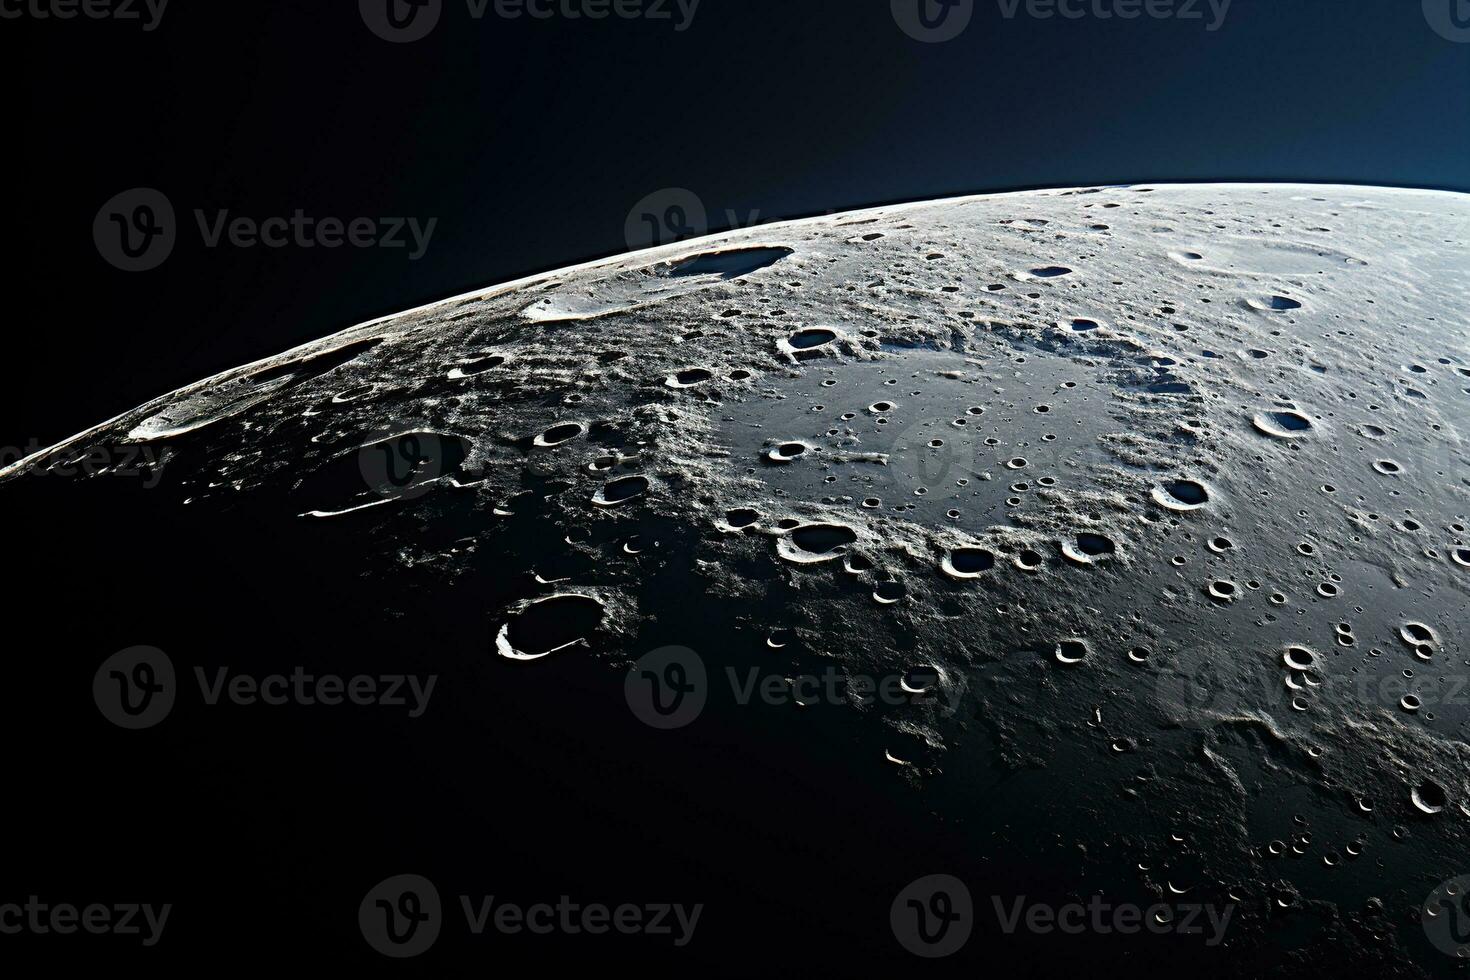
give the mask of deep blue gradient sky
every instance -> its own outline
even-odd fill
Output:
[[[888,0],[703,0],[688,31],[667,22],[471,19],[463,0],[451,0],[436,31],[414,44],[390,45],[367,31],[354,2],[173,3],[153,32],[120,22],[0,20],[0,71],[23,110],[9,125],[19,231],[6,239],[15,302],[49,307],[44,328],[14,330],[0,415],[0,446],[52,441],[178,385],[399,308],[625,248],[623,225],[635,201],[666,186],[695,190],[719,226],[726,210],[771,220],[877,203],[1009,188],[1173,179],[1291,179],[1470,188],[1470,47],[1433,31],[1419,0],[1234,0],[1219,31],[1198,20],[1005,19],[999,0],[979,0],[969,29],[948,43],[919,44],[897,29]],[[264,218],[301,208],[316,217],[411,216],[439,219],[427,256],[411,263],[400,249],[204,248],[191,216],[193,208]],[[104,200],[135,185],[162,189],[180,212],[181,243],[160,269],[128,275],[103,263],[92,242],[91,223]]]

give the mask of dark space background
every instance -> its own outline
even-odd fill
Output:
[[[1178,179],[1296,179],[1470,188],[1470,49],[1432,31],[1417,0],[1235,0],[1218,32],[1199,20],[1003,19],[997,0],[981,0],[967,33],[948,44],[918,44],[896,28],[887,0],[704,0],[684,33],[668,22],[470,19],[462,0],[451,0],[436,31],[418,43],[390,45],[367,31],[354,2],[175,3],[151,33],[132,21],[0,19],[0,74],[16,112],[6,111],[7,157],[15,172],[4,258],[12,312],[0,399],[0,446],[47,445],[171,389],[371,318],[459,292],[626,249],[623,224],[635,202],[665,187],[691,188],[705,202],[712,226],[787,218],[885,202],[1019,187]],[[263,218],[304,209],[311,217],[408,216],[439,219],[427,256],[411,263],[403,249],[204,248],[191,214],[195,208]],[[163,190],[179,212],[180,243],[163,267],[144,273],[120,273],[99,258],[90,230],[99,207],[116,193],[139,185]]]

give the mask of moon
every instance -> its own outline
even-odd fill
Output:
[[[746,750],[825,786],[900,801],[872,822],[894,852],[871,877],[831,892],[830,902],[858,934],[884,918],[909,881],[940,871],[969,881],[979,938],[949,955],[981,961],[1004,946],[988,896],[1041,892],[1043,880],[1165,903],[1188,899],[1237,908],[1226,946],[1189,946],[1179,962],[1248,965],[1282,943],[1275,924],[1291,921],[1337,952],[1399,972],[1437,963],[1418,922],[1421,903],[1470,853],[1470,457],[1470,197],[1437,191],[1290,184],[1166,184],[1034,191],[890,206],[745,229],[549,272],[389,316],[167,394],[0,472],[0,494],[68,477],[121,514],[142,494],[118,476],[128,458],[161,460],[148,511],[198,523],[247,519],[289,545],[293,566],[354,567],[318,612],[323,622],[363,599],[356,615],[443,623],[457,653],[415,650],[415,663],[520,698],[562,687],[633,726],[580,732],[575,713],[531,723],[638,757],[683,737],[710,746],[705,771],[658,801],[675,820],[739,804],[720,771]],[[672,645],[699,659],[703,713],[657,733],[622,701],[645,654]],[[767,896],[756,869],[710,857],[728,875]],[[831,677],[791,698],[759,693],[800,677]],[[697,674],[662,661],[649,682]]]

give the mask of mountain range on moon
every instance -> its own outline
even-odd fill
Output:
[[[1470,453],[1470,198],[1443,192],[1326,185],[1216,184],[1076,188],[925,202],[755,227],[550,272],[378,320],[165,395],[0,472],[0,501],[27,518],[13,534],[13,556],[37,569],[22,598],[58,631],[57,646],[23,667],[38,725],[146,753],[146,773],[58,741],[20,769],[68,760],[72,788],[36,805],[37,835],[80,833],[89,799],[131,800],[109,819],[166,858],[161,866],[98,842],[79,856],[111,881],[154,880],[219,912],[192,920],[200,946],[232,941],[231,925],[266,895],[301,895],[291,928],[348,957],[371,957],[349,914],[372,883],[409,870],[459,892],[704,902],[697,938],[679,949],[628,937],[552,947],[498,940],[494,957],[570,965],[624,961],[731,972],[844,972],[917,963],[890,923],[895,896],[924,875],[949,875],[967,885],[974,933],[937,968],[1186,968],[1204,975],[1310,976],[1348,967],[1391,976],[1459,975],[1453,902],[1436,913],[1442,883],[1470,873]],[[195,667],[437,675],[436,698],[419,718],[341,711],[226,712],[184,696]],[[998,911],[1018,898],[1057,906],[1099,895],[1145,908],[1194,904],[1233,910],[1220,943],[1188,935],[1065,935],[1006,930]],[[149,732],[116,732],[85,695],[96,664],[133,643],[166,650],[182,679],[174,714]],[[698,687],[698,708],[664,727],[634,693],[640,672]],[[197,867],[187,858],[234,840],[230,867]],[[473,939],[449,936],[428,957],[474,953]]]

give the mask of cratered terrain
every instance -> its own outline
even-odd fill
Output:
[[[447,921],[426,962],[631,964],[718,972],[855,976],[918,965],[901,894],[937,874],[964,886],[912,910],[966,918],[940,970],[1187,969],[1202,975],[1435,975],[1463,967],[1470,911],[1451,879],[1470,872],[1470,532],[1470,198],[1448,193],[1343,186],[1161,185],[1044,191],[902,205],[745,229],[548,273],[381,319],[164,396],[6,469],[0,482],[22,597],[11,616],[44,626],[49,645],[16,651],[28,733],[18,785],[61,767],[66,786],[29,802],[17,881],[71,854],[70,884],[173,894],[177,943],[243,946],[242,958],[299,945],[348,963],[377,956],[357,930],[357,903],[380,880],[410,871],[436,883]],[[703,903],[699,927],[685,946],[655,935],[474,936],[459,909],[462,894],[534,902]],[[232,672],[437,677],[422,714],[371,705],[211,703],[205,695],[222,667]],[[170,716],[142,732],[110,725],[87,695],[98,663],[139,643],[167,653],[178,689]],[[1012,910],[1094,903],[1140,908],[1152,928],[1049,928]]]

